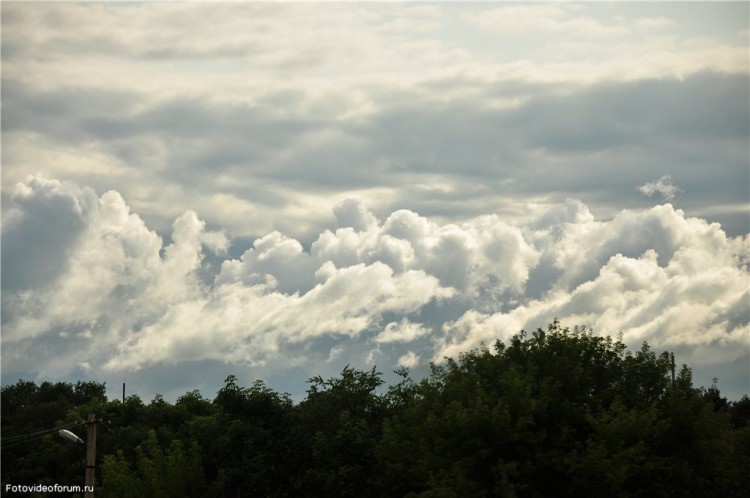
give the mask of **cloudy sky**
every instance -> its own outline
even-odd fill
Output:
[[[428,371],[429,362],[545,325],[558,316],[565,325],[584,325],[603,335],[618,335],[636,349],[644,341],[693,367],[697,385],[710,385],[713,376],[730,399],[750,391],[750,208],[748,3],[501,4],[43,3],[2,2],[2,383],[31,379],[106,381],[115,397],[122,383],[148,401],[158,392],[171,399],[197,387],[211,398],[231,372],[247,385],[257,378],[300,399],[311,375],[333,376],[347,364],[389,372],[406,365],[417,378]]]

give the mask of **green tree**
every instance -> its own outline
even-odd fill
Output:
[[[115,455],[108,454],[103,457],[100,467],[101,479],[103,483],[97,490],[97,494],[103,498],[129,498],[135,496],[147,497],[149,491],[147,485],[136,473],[125,457],[122,450],[118,450]]]
[[[297,496],[368,496],[374,491],[371,479],[376,461],[375,446],[380,434],[384,412],[384,404],[375,391],[384,382],[374,368],[369,371],[359,371],[346,365],[340,376],[325,380],[319,376],[310,379],[307,399],[299,404],[294,411],[289,440],[290,456],[295,472],[291,494]]]
[[[70,413],[84,406],[106,400],[104,383],[78,381],[75,385],[63,382],[44,382],[38,384],[20,379],[16,384],[4,386],[0,392],[2,416],[2,486],[8,483],[71,484],[81,484],[84,466],[84,453],[81,447],[59,438],[55,429],[75,421],[83,421],[85,417],[73,418]]]
[[[250,496],[277,496],[289,483],[289,475],[292,471],[287,461],[288,452],[283,443],[286,439],[288,414],[292,408],[292,403],[288,395],[278,393],[269,388],[261,381],[256,381],[250,388],[240,386],[235,375],[229,375],[213,402],[218,409],[216,416],[209,418],[197,418],[192,428],[210,437],[201,437],[202,448],[213,465],[206,473],[234,497],[238,492]]]
[[[125,496],[162,497],[286,496],[517,497],[574,496],[653,497],[740,497],[750,488],[750,397],[731,402],[722,396],[716,381],[708,388],[694,388],[690,369],[684,365],[673,380],[672,355],[653,352],[647,343],[632,352],[619,340],[595,336],[590,330],[563,328],[556,320],[546,328],[467,352],[433,367],[430,376],[415,383],[404,368],[396,372],[401,380],[386,389],[376,368],[363,372],[347,366],[336,378],[312,377],[306,399],[295,405],[286,394],[277,393],[258,380],[246,388],[231,374],[212,401],[191,390],[172,404],[159,395],[146,404],[137,396],[108,402],[102,383],[37,383],[22,381],[2,388],[3,483],[81,483],[85,448],[60,439],[52,428],[67,424],[84,437],[84,426],[74,426],[92,413],[102,420],[96,436],[99,457],[98,492],[103,498]]]
[[[155,498],[206,497],[206,487],[199,445],[194,442],[186,447],[181,440],[173,440],[165,451],[157,440],[156,431],[150,430],[146,440],[136,448],[137,459],[135,468],[131,468],[123,456],[122,452],[105,457],[103,468],[103,495],[108,496],[124,496],[123,491],[129,496],[139,496]]]
[[[689,369],[684,367],[672,384],[672,362],[669,353],[655,354],[646,343],[634,354],[620,341],[594,336],[590,330],[563,328],[556,320],[546,329],[514,336],[507,346],[497,341],[492,352],[485,347],[463,354],[441,366],[434,366],[430,378],[419,383],[410,405],[385,419],[377,450],[381,495],[425,497],[444,496],[740,496],[747,487],[747,472],[737,462],[747,462],[747,441],[732,427],[730,411],[715,385],[707,390],[693,388]]]

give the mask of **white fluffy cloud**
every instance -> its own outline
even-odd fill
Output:
[[[653,196],[655,194],[660,194],[665,200],[670,200],[676,197],[681,192],[681,189],[672,183],[671,176],[665,175],[657,180],[640,185],[638,189],[641,193],[649,197]]]
[[[457,290],[460,294],[475,301],[488,290],[522,292],[531,267],[536,264],[539,254],[524,238],[521,230],[502,221],[496,216],[481,216],[462,225],[449,224],[441,226],[411,211],[401,210],[390,215],[381,225],[360,200],[349,199],[333,208],[340,228],[324,231],[311,246],[310,251],[304,251],[301,243],[275,232],[256,240],[253,248],[244,253],[240,260],[225,261],[216,282],[241,281],[247,283],[265,282],[269,278],[284,292],[308,292],[319,280],[326,261],[338,267],[346,267],[357,264],[383,263],[397,272],[421,271],[438,278],[443,286]]]
[[[437,360],[475,346],[543,325],[557,317],[569,324],[583,324],[610,335],[623,331],[626,342],[682,350],[694,364],[709,365],[745,355],[749,344],[748,271],[750,236],[729,239],[719,226],[689,216],[667,204],[640,211],[623,211],[609,220],[597,220],[579,200],[551,206],[529,206],[527,216],[512,224],[488,214],[459,224],[440,224],[407,210],[396,211],[381,222],[359,201],[351,199],[334,206],[338,228],[324,231],[306,250],[299,241],[274,232],[260,238],[238,259],[225,259],[209,279],[207,257],[222,259],[230,242],[222,232],[209,231],[195,213],[187,212],[175,221],[168,245],[112,190],[100,196],[90,189],[33,176],[19,186],[3,226],[3,258],[7,257],[6,245],[34,247],[32,229],[75,219],[73,234],[62,231],[45,232],[44,246],[3,280],[3,371],[18,371],[33,351],[43,374],[126,372],[161,364],[188,365],[193,361],[216,360],[258,368],[288,362],[289,348],[306,347],[323,338],[331,341],[330,358],[342,359],[351,344],[377,348],[377,359],[391,366],[417,367],[425,356]],[[38,259],[57,252],[54,277],[40,283],[35,277]],[[541,290],[532,298],[526,287],[534,279]]]
[[[440,287],[436,279],[420,271],[409,271],[396,275],[384,264],[377,262],[370,265],[360,264],[338,270],[330,263],[324,264],[325,280],[303,295],[276,292],[262,284],[249,286],[235,283],[219,285],[200,298],[183,302],[166,310],[159,320],[131,338],[107,364],[107,368],[137,368],[144,364],[162,361],[188,361],[196,359],[216,359],[236,363],[264,364],[287,344],[305,342],[324,336],[341,336],[355,339],[363,332],[373,327],[384,313],[410,313],[432,300],[451,296],[451,291]]]
[[[398,365],[402,367],[411,368],[417,367],[421,358],[412,351],[409,351],[398,359]]]
[[[704,351],[717,347],[723,350],[727,361],[747,355],[750,336],[750,306],[748,290],[748,236],[729,239],[718,225],[694,218],[688,218],[670,205],[661,205],[645,211],[623,211],[609,221],[597,221],[589,216],[577,217],[579,222],[554,225],[531,232],[543,245],[543,259],[552,261],[559,275],[541,298],[530,300],[506,312],[486,313],[470,310],[458,319],[444,325],[442,343],[434,358],[454,355],[483,341],[492,341],[502,332],[501,339],[522,329],[533,329],[558,317],[570,324],[581,324],[609,334],[623,332],[626,343],[637,344],[644,339],[656,347],[671,348],[690,345],[690,363],[703,363],[706,359]]]
[[[422,336],[429,334],[429,329],[420,323],[412,323],[406,317],[399,322],[391,322],[387,324],[383,330],[374,340],[379,343],[404,342],[410,342]]]
[[[108,192],[97,199],[91,190],[35,177],[17,187],[19,193],[3,240],[29,232],[20,228],[25,224],[36,228],[61,216],[79,217],[83,226],[75,240],[70,241],[61,235],[47,244],[68,256],[58,277],[34,288],[13,291],[11,285],[4,295],[4,364],[17,367],[30,347],[45,350],[50,356],[77,357],[76,364],[62,365],[56,360],[49,363],[52,369],[72,369],[84,363],[112,369],[135,368],[156,362],[194,360],[207,358],[241,362],[263,362],[266,355],[276,352],[282,342],[300,342],[326,334],[354,336],[375,326],[384,313],[412,313],[431,300],[451,297],[455,291],[421,269],[406,269],[397,273],[391,267],[375,259],[337,267],[332,259],[317,258],[303,251],[299,243],[275,233],[262,238],[239,260],[226,260],[214,283],[206,286],[198,276],[207,251],[222,254],[228,243],[223,233],[207,231],[194,212],[187,212],[175,221],[169,246],[132,213],[117,192]],[[47,216],[50,198],[69,199],[58,203],[54,218]],[[20,276],[36,270],[33,263],[19,269]],[[13,238],[13,242],[33,245],[35,241]],[[84,343],[85,349],[74,356],[71,350]],[[30,344],[29,339],[44,340],[43,344]]]

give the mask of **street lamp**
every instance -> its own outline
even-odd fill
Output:
[[[82,444],[85,442],[72,432],[66,429],[62,429],[58,431],[58,434],[62,437],[71,441],[74,442]]]
[[[87,427],[87,443],[86,460],[84,498],[93,498],[93,492],[95,468],[96,431],[96,425],[98,421],[93,414],[89,414],[88,419],[86,423]],[[62,437],[73,442],[83,444],[83,440],[67,429],[62,429],[57,432]]]

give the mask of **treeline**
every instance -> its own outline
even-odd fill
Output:
[[[637,352],[628,351],[622,341],[593,336],[590,331],[569,330],[554,322],[545,330],[515,336],[508,342],[468,352],[433,368],[429,377],[415,383],[403,369],[400,382],[385,389],[380,372],[345,368],[337,378],[310,378],[306,399],[298,403],[258,382],[246,388],[230,375],[212,400],[192,390],[171,403],[158,396],[146,405],[137,395],[124,401],[107,401],[103,383],[37,383],[22,381],[2,388],[2,490],[8,484],[82,484],[84,450],[45,429],[73,424],[92,412],[105,421],[98,426],[97,498],[166,497],[547,497],[551,496],[664,497],[741,497],[750,489],[750,398],[729,403],[715,384],[708,388],[693,388],[690,371],[685,365],[675,376],[669,353],[655,354],[646,344]]]

